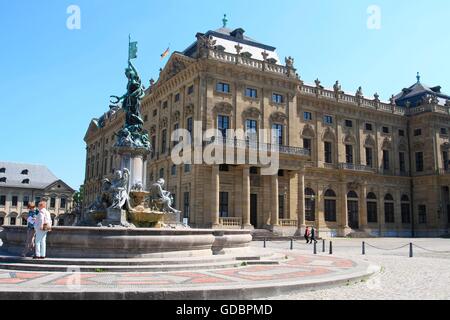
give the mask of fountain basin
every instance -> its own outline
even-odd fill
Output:
[[[55,227],[47,236],[47,256],[54,258],[128,258],[151,257],[186,257],[204,255],[206,256],[237,252],[248,247],[253,239],[249,230],[242,230],[172,229],[145,229],[70,227]],[[17,226],[4,226],[4,230],[0,232],[0,236],[3,241],[2,250],[10,254],[20,255],[24,247],[27,231],[27,227]]]

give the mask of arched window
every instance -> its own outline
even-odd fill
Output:
[[[312,222],[315,221],[315,209],[316,205],[315,192],[310,188],[306,188],[305,191],[305,217],[306,221]]]
[[[351,199],[358,199],[358,194],[354,191],[350,191],[347,195],[348,198]]]
[[[324,196],[325,216],[325,221],[330,222],[336,222],[337,220],[336,207],[336,193],[332,190],[330,189],[325,192]]]
[[[24,179],[22,182],[22,184],[30,184],[30,179]]]
[[[378,222],[377,205],[377,198],[375,194],[371,192],[367,196],[367,222],[370,223],[376,223]]]
[[[407,195],[403,195],[401,199],[401,211],[402,223],[405,224],[410,224],[411,222],[411,218],[410,201],[409,197]]]
[[[4,168],[0,168],[0,173],[6,173],[6,168],[2,167]]]
[[[22,171],[21,174],[24,175],[28,175],[29,174],[29,170],[26,169]]]
[[[395,218],[394,203],[394,199],[392,195],[387,193],[384,199],[385,201],[384,205],[385,213],[385,223],[395,223]]]
[[[6,183],[7,182],[7,178],[5,177],[1,177],[0,179],[0,183]]]

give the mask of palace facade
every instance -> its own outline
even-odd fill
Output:
[[[174,194],[176,206],[193,227],[269,229],[276,233],[290,235],[302,232],[307,225],[315,225],[322,236],[341,236],[356,233],[384,236],[437,236],[448,234],[450,222],[450,176],[449,161],[450,97],[442,93],[440,87],[429,87],[421,83],[419,75],[413,85],[402,90],[388,102],[382,102],[376,93],[373,98],[364,97],[361,87],[355,94],[344,93],[338,82],[328,90],[317,79],[314,85],[305,84],[296,72],[292,57],[281,61],[274,47],[262,44],[246,36],[243,29],[230,30],[226,27],[195,36],[197,40],[184,51],[173,53],[156,82],[151,80],[142,104],[142,112],[154,151],[148,160],[147,185],[161,177],[167,181],[167,189]],[[213,127],[225,133],[226,129],[243,129],[254,134],[263,129],[274,129],[281,146],[279,151],[280,167],[279,173],[268,177],[261,174],[261,166],[237,165],[233,162],[216,165],[197,164],[173,165],[170,155],[175,144],[170,138],[173,130],[184,128],[191,132],[196,122],[201,122],[202,132]],[[115,134],[124,124],[123,110],[112,109],[101,117],[92,121],[85,136],[86,154],[85,204],[92,203],[100,192],[102,179],[111,177],[119,162],[113,150]],[[251,145],[244,143],[239,148],[249,149]]]
[[[51,215],[54,226],[62,226],[66,224],[65,222],[70,220],[68,216],[72,213],[74,190],[64,182],[56,177],[48,168],[42,165],[29,164],[6,162],[0,162],[0,226],[5,225],[27,225],[28,211],[28,206],[29,202],[35,202],[36,206],[42,200],[47,200],[47,208]]]

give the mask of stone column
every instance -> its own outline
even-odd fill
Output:
[[[377,205],[378,213],[378,218],[379,234],[380,238],[382,236],[382,232],[384,228],[385,223],[384,208],[384,200],[385,194],[382,187],[379,188],[378,197],[378,207]]]
[[[343,236],[345,236],[347,231],[351,229],[349,228],[348,223],[348,209],[347,204],[348,206],[347,199],[347,185],[345,182],[341,182],[340,185],[340,206],[341,210],[340,215],[340,222],[339,224],[342,230]]]
[[[306,227],[305,220],[305,175],[304,170],[301,170],[298,175],[298,180],[299,184],[298,191],[298,231],[301,235],[303,234]]]
[[[271,176],[271,226],[278,226],[279,224],[279,186],[278,175]]]
[[[401,209],[401,200],[402,192],[400,189],[396,191],[394,197],[394,208],[395,226],[396,232],[399,234],[402,229]]]
[[[220,177],[219,166],[215,165],[212,168],[211,192],[211,224],[212,228],[216,228],[220,226],[219,221],[219,212],[220,190]]]
[[[367,229],[368,225],[367,212],[367,199],[366,201],[367,193],[367,184],[363,183],[361,187],[359,203],[360,203],[359,217],[360,225],[360,229],[363,230]]]
[[[242,200],[242,224],[244,229],[248,229],[252,228],[250,216],[250,168],[246,166],[243,170],[243,179]]]

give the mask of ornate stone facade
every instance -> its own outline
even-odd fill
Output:
[[[449,124],[450,116],[447,96],[432,88],[416,84],[386,103],[381,101],[378,93],[371,99],[364,97],[362,88],[358,88],[356,95],[345,94],[337,80],[332,89],[326,89],[317,79],[315,85],[308,85],[294,75],[294,58],[285,58],[286,65],[274,64],[274,48],[254,42],[245,37],[230,40],[233,32],[222,29],[198,35],[198,41],[182,53],[174,53],[141,103],[145,119],[144,128],[149,131],[154,150],[147,169],[148,186],[159,178],[164,178],[175,199],[175,208],[180,209],[193,227],[266,228],[288,235],[301,232],[306,225],[315,225],[321,234],[341,236],[356,232],[387,236],[437,236],[448,233],[450,215]],[[255,120],[259,131],[281,124],[283,147],[280,154],[280,173],[276,176],[261,176],[260,169],[242,165],[215,166],[201,165],[174,166],[169,155],[174,145],[169,136],[175,128],[191,129],[193,121],[201,121],[203,130],[217,127],[217,116],[229,117],[229,129],[245,129],[246,120]],[[106,120],[104,126],[91,125],[85,138],[87,146],[86,185],[86,203],[94,199],[101,189],[101,180],[109,176],[117,166],[112,149],[113,136],[120,128],[123,115],[120,111]],[[425,104],[420,102],[416,96],[434,91],[436,96]],[[253,46],[252,57],[242,55],[240,51],[249,51],[248,46]],[[300,149],[308,149],[311,153],[307,158]],[[227,49],[223,39],[233,42]],[[216,40],[221,43],[221,47],[216,46]]]

